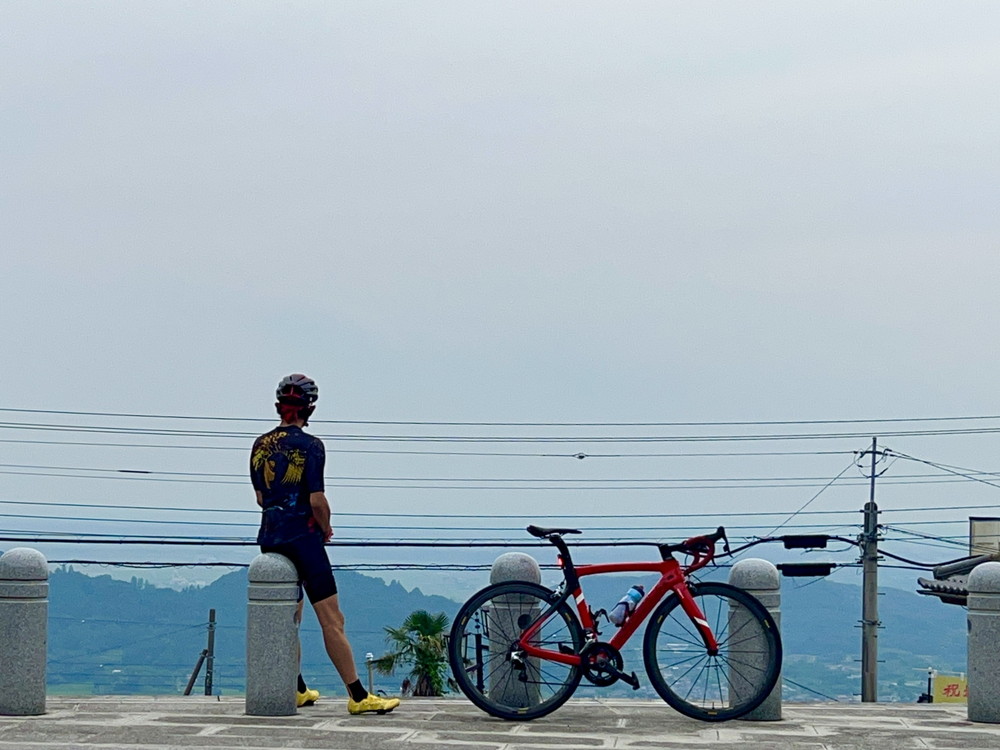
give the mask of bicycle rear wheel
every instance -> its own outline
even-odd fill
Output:
[[[558,600],[558,595],[542,586],[526,582],[509,582],[489,586],[476,594],[460,609],[455,619],[449,640],[449,660],[456,682],[464,694],[479,708],[496,717],[511,720],[529,720],[548,714],[563,704],[574,692],[582,677],[581,667],[525,656],[516,646],[522,632],[540,616],[548,612],[533,641],[534,645],[556,651],[578,654],[583,644],[582,629],[572,609],[564,602],[550,612],[551,605]]]
[[[780,637],[774,620],[761,603],[745,591],[723,583],[690,584],[690,591],[718,642],[719,650],[716,655],[709,654],[697,627],[684,611],[677,595],[670,595],[654,612],[644,637],[644,659],[647,672],[654,687],[662,698],[676,710],[690,717],[705,721],[722,721],[740,717],[758,707],[772,691],[779,677],[782,654]]]

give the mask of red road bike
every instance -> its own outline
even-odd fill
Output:
[[[516,581],[491,585],[471,597],[457,613],[449,640],[449,661],[458,686],[474,704],[491,715],[508,720],[529,720],[549,714],[569,699],[583,678],[597,686],[609,686],[620,680],[638,690],[640,683],[636,674],[623,671],[622,648],[648,618],[642,649],[646,673],[658,694],[675,710],[705,722],[738,718],[758,707],[769,696],[779,677],[782,654],[780,637],[774,620],[761,603],[745,591],[725,583],[694,581],[690,576],[713,561],[718,541],[729,552],[724,528],[674,544],[653,543],[660,551],[661,561],[574,565],[564,535],[581,533],[577,529],[527,527],[529,534],[554,544],[565,580],[554,590],[532,583]],[[604,613],[591,611],[582,592],[581,579],[590,575],[633,572],[658,573],[660,578],[608,640],[600,640],[598,621]],[[690,557],[685,566],[673,557],[675,553]]]

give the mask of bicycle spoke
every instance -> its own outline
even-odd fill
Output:
[[[737,717],[755,708],[769,693],[776,679],[780,657],[780,646],[774,626],[763,607],[744,592],[724,584],[706,583],[691,591],[718,646],[718,652],[710,655],[701,636],[677,599],[665,601],[654,615],[644,646],[646,667],[655,688],[666,701],[679,711],[695,718],[714,721]]]
[[[756,684],[764,673],[764,670],[754,665],[743,663],[748,669],[754,672],[758,679],[756,680],[751,680],[741,671],[737,669],[726,669],[727,679],[727,683],[730,687],[735,689],[739,687],[734,679],[734,676],[742,679],[743,686],[747,687],[751,687]],[[730,659],[726,661],[727,666],[740,663]]]
[[[583,645],[582,631],[572,611],[565,602],[553,611],[551,603],[556,595],[534,584],[513,582],[488,587],[468,601],[456,617],[449,643],[449,656],[456,681],[461,689],[477,706],[496,716],[511,719],[533,718],[550,712],[567,700],[580,682],[580,667],[527,655],[517,643],[530,627],[530,643],[534,648],[559,653],[565,648],[577,653]]]
[[[724,642],[728,644],[734,645],[751,640],[757,637],[758,633],[748,630],[753,628],[758,625],[756,621],[748,618],[740,627],[730,632],[728,627],[725,635],[721,637],[717,635],[717,640],[721,646]],[[746,631],[744,638],[739,641],[735,640],[736,636]]]
[[[711,706],[721,705],[724,698],[730,694],[730,691],[724,689],[722,683],[721,675],[722,671],[719,658],[714,661],[715,668],[711,671],[714,673],[716,691],[715,695],[717,695],[719,699],[719,703],[717,704],[713,702]]]
[[[685,618],[674,620],[671,624],[681,629],[681,633],[675,632],[671,633],[672,637],[678,638],[683,642],[688,643],[700,649],[704,649],[704,641],[700,632],[691,620]]]

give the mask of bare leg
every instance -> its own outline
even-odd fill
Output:
[[[299,600],[297,607],[296,613],[294,617],[294,621],[297,627],[301,626],[303,611],[304,600]],[[299,667],[299,672],[301,676],[301,638],[297,645],[297,660]]]
[[[313,604],[320,625],[323,633],[324,642],[327,652],[345,685],[358,681],[358,677],[351,647],[344,630],[345,618],[339,607],[339,596],[336,594]]]

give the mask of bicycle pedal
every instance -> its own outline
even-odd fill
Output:
[[[636,673],[633,671],[630,677],[624,679],[625,682],[631,686],[633,690],[639,690],[640,686],[639,680]]]
[[[574,655],[577,653],[575,649],[560,642],[558,645],[559,652],[566,655]]]

